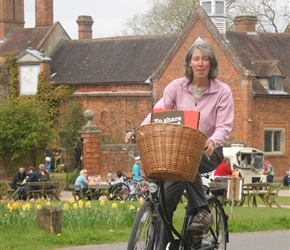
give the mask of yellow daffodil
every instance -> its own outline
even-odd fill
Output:
[[[117,206],[117,203],[113,203],[112,206],[112,208],[115,208],[113,209],[117,208],[118,204]]]
[[[41,204],[37,204],[36,207],[37,209],[41,209],[42,207],[42,205]]]
[[[69,206],[66,202],[63,206],[63,210],[67,211],[68,209],[69,211]]]
[[[90,201],[87,201],[85,205],[86,205],[87,208],[92,208],[91,203]]]
[[[106,201],[101,200],[103,201],[100,201],[100,206],[104,206],[105,202]]]
[[[143,197],[140,197],[139,199],[139,203],[142,204],[144,203],[144,201]]]
[[[80,208],[84,207],[83,206],[83,202],[84,201],[80,200],[78,202]]]

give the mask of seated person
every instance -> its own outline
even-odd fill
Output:
[[[116,172],[117,178],[115,180],[116,183],[121,182],[125,182],[126,181],[126,177],[122,172],[121,170],[117,170]]]
[[[283,182],[284,186],[290,186],[290,171],[286,171],[286,175],[284,177],[284,181]]]
[[[24,167],[20,167],[16,174],[14,176],[12,183],[12,188],[16,190],[17,189],[20,187],[22,187],[23,184],[21,185],[26,178],[27,173],[26,175],[25,169]],[[18,200],[23,199],[23,193],[21,193],[21,188],[18,193]]]
[[[108,178],[106,182],[110,184],[111,182],[115,182],[114,181],[112,173],[108,173],[107,176]]]
[[[86,192],[88,191],[88,187],[89,183],[87,176],[88,173],[86,169],[84,169],[80,171],[80,175],[77,178],[75,182],[75,185],[80,185],[84,194]],[[80,191],[79,188],[74,189],[77,191]],[[91,199],[91,197],[88,197],[88,199]]]
[[[39,166],[38,177],[39,181],[43,182],[48,181],[50,181],[50,178],[49,173],[46,168],[44,164],[40,164]]]
[[[232,175],[232,171],[230,165],[230,159],[228,157],[224,157],[221,164],[215,169],[214,174],[215,182],[227,182],[228,178],[228,177]]]
[[[35,168],[33,167],[29,167],[28,172],[28,177],[26,181],[27,183],[32,182],[39,182],[38,178],[38,174],[35,172]],[[37,186],[28,186],[27,188],[30,190],[36,190],[40,188]]]

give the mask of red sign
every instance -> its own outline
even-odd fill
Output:
[[[191,127],[197,129],[199,129],[198,128],[200,113],[197,111],[192,110],[188,111],[169,110],[163,109],[153,109],[152,114],[151,122],[154,123],[171,123],[180,124]]]

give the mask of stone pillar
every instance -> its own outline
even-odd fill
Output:
[[[37,213],[37,228],[42,230],[46,230],[51,233],[56,234],[57,234],[61,233],[62,229],[62,210],[54,207],[49,206],[38,210]]]
[[[83,140],[84,145],[83,146],[83,168],[88,170],[88,175],[91,176],[99,175],[100,173],[100,147],[99,143],[100,133],[102,132],[92,121],[96,113],[92,110],[85,110],[84,115],[87,120],[87,124],[79,131]]]

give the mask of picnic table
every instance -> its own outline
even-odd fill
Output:
[[[272,207],[273,204],[280,208],[281,207],[275,200],[276,196],[277,197],[282,184],[281,182],[277,183],[271,183],[265,182],[267,183],[248,183],[243,185],[244,189],[243,194],[248,200],[248,205],[249,207],[252,199],[252,205],[253,207],[257,207],[257,197],[261,197],[260,198],[267,207]]]
[[[15,200],[18,198],[18,194],[21,188],[21,186],[25,186],[25,190],[27,199],[28,202],[31,198],[34,198],[34,200],[41,198],[53,200],[60,200],[61,191],[64,186],[64,182],[61,180],[57,180],[53,181],[39,182],[17,183],[21,185],[16,189],[16,190],[12,188],[11,183],[12,185],[11,181],[3,181],[2,183],[6,196],[5,200]],[[28,187],[33,187],[33,189],[28,189]]]
[[[80,185],[69,185],[69,188],[72,192],[72,196],[73,196],[75,200],[84,200],[88,198],[92,200],[97,200],[102,196],[110,197],[109,196],[111,187],[113,186],[109,184],[104,184],[100,183],[102,184],[92,184],[88,185],[88,191],[84,193]]]

